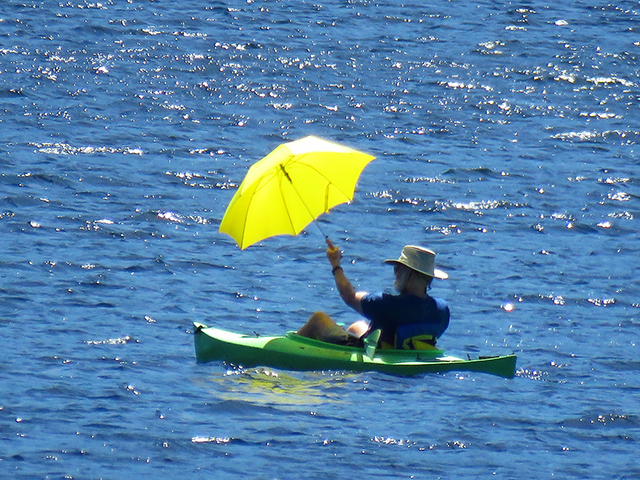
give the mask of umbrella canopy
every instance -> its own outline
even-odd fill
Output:
[[[242,250],[265,238],[277,235],[296,235],[317,217],[335,206],[352,200],[356,183],[362,170],[375,157],[316,137],[310,136],[299,140],[281,145],[251,167],[230,203],[218,230],[232,237]]]

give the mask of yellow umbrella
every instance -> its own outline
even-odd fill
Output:
[[[317,217],[335,206],[352,200],[356,183],[362,170],[375,157],[310,135],[303,139],[281,145],[251,167],[231,201],[220,224],[219,231],[232,237],[242,250],[265,238],[277,235],[296,235]]]

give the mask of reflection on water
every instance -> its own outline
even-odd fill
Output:
[[[275,371],[267,368],[247,369],[234,367],[229,369],[223,374],[209,376],[208,381],[215,384],[215,396],[224,400],[240,401],[263,405],[296,406],[323,405],[328,403],[337,404],[348,402],[348,393],[352,387],[345,388],[345,383],[367,383],[357,374],[342,372],[315,372],[293,373],[282,371]]]

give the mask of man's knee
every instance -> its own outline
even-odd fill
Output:
[[[333,320],[325,313],[321,311],[315,311],[311,316],[307,322],[308,324],[312,324],[321,327],[326,327],[334,324]]]

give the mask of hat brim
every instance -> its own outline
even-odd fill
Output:
[[[427,276],[436,278],[441,279],[448,279],[449,275],[445,272],[441,270],[434,268],[433,276],[431,273],[422,271],[415,268],[411,266],[404,262],[397,260],[393,259],[389,259],[384,261],[385,264],[401,264],[417,272]]]

